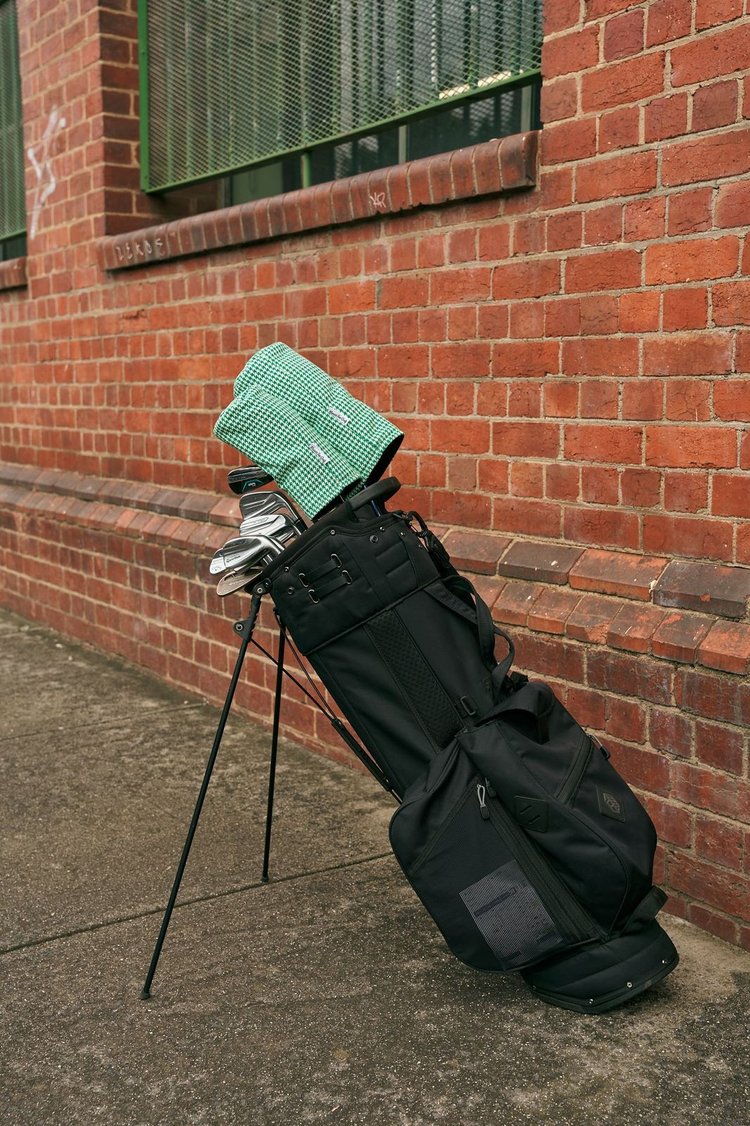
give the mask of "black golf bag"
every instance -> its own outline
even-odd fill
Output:
[[[654,918],[666,898],[651,882],[656,836],[649,815],[609,762],[607,750],[581,728],[548,687],[511,670],[514,652],[511,638],[494,626],[489,610],[468,581],[457,573],[440,543],[417,514],[383,510],[383,502],[400,488],[392,477],[373,486],[318,519],[261,577],[297,649],[307,658],[360,739],[378,777],[401,800],[389,828],[392,848],[406,875],[457,957],[480,970],[519,971],[543,1000],[578,1011],[603,1012],[624,1002],[669,973],[677,963],[677,951]],[[494,654],[498,636],[505,650],[499,662]]]

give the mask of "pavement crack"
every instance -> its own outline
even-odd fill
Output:
[[[390,857],[390,851],[367,856],[281,877],[273,878],[267,883],[260,880],[215,892],[209,892],[187,898],[174,904],[174,912],[186,907],[226,898],[261,888],[271,888],[275,886],[369,864]],[[119,925],[165,914],[165,905],[125,915],[111,918],[56,933],[6,946],[0,948],[0,957],[8,954],[49,945],[63,940]]]

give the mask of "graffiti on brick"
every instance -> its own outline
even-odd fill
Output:
[[[27,154],[36,176],[36,183],[32,200],[31,217],[28,234],[33,238],[37,231],[41,212],[48,199],[56,189],[57,183],[53,166],[53,145],[56,137],[66,125],[66,120],[59,112],[57,107],[53,107],[43,134],[41,145],[28,147]]]
[[[115,254],[119,264],[125,265],[145,262],[155,258],[165,257],[167,252],[165,240],[160,236],[151,237],[146,236],[131,237],[115,244]]]
[[[380,191],[378,192],[371,192],[369,195],[370,201],[373,207],[378,210],[386,210],[386,195],[385,191]]]

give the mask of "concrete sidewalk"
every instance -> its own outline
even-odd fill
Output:
[[[533,997],[518,975],[481,975],[457,962],[401,875],[386,842],[391,803],[366,776],[285,742],[280,753],[271,884],[259,883],[268,754],[268,734],[231,716],[149,1002],[139,996],[219,713],[123,664],[69,643],[41,628],[0,612],[0,764],[2,783],[0,954],[2,1009],[0,1032],[0,1120],[8,1126],[204,1126],[329,1123],[417,1126],[513,1126],[517,1124],[741,1124],[749,1121],[750,956],[666,915],[663,919],[680,952],[682,964],[671,976],[628,1006],[606,1016],[587,1017],[546,1006]]]

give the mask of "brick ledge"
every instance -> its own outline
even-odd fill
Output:
[[[538,132],[527,132],[316,186],[103,239],[98,245],[102,269],[116,271],[335,225],[392,214],[422,206],[434,206],[460,199],[534,187],[537,180]]]
[[[4,262],[0,262],[0,291],[25,287],[27,283],[26,257],[19,257],[21,258],[10,259]]]
[[[717,671],[745,676],[750,670],[750,623],[736,619],[747,617],[750,569],[602,551],[596,549],[521,540],[448,528],[438,530],[459,569],[471,572],[497,623],[565,637],[578,642],[648,655],[682,665],[700,665]],[[139,482],[127,482],[29,466],[0,464],[0,500],[9,510],[46,515],[78,524],[109,529],[127,537],[156,539],[202,556],[218,547],[238,522],[238,505],[234,495],[221,498]],[[703,610],[693,609],[696,597]]]

